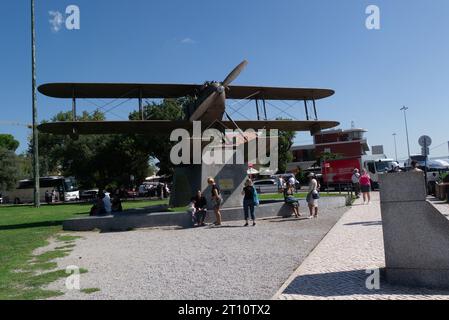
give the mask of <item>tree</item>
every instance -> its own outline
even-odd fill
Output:
[[[279,172],[285,173],[287,170],[288,164],[292,162],[293,156],[291,149],[294,143],[294,140],[296,136],[296,133],[292,131],[279,131],[278,147],[279,149]],[[278,118],[275,120],[289,120],[291,119]]]
[[[3,148],[10,151],[15,152],[19,146],[20,145],[18,141],[14,139],[14,138],[12,135],[8,134],[0,134],[0,148]]]
[[[288,164],[292,162],[293,158],[293,155],[291,151],[292,146],[296,135],[295,132],[287,131],[279,131],[279,138],[278,142],[279,150],[279,171],[282,172],[286,172]]]
[[[174,167],[171,162],[170,157],[171,148],[175,145],[170,140],[170,133],[160,133],[157,134],[134,136],[137,150],[146,151],[150,157],[159,161],[156,165],[160,168],[159,175],[173,175]],[[146,120],[181,120],[184,116],[183,106],[189,101],[184,99],[165,99],[160,103],[151,102],[144,107],[144,115]],[[138,111],[130,114],[130,120],[136,120],[140,118]]]
[[[16,158],[17,175],[19,180],[26,179],[32,179],[33,172],[32,159],[32,158],[28,153],[24,152],[24,153],[18,155]]]
[[[16,160],[17,156],[14,152],[3,147],[0,147],[0,190],[9,190],[15,187],[17,180],[17,171]]]

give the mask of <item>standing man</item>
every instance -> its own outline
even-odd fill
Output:
[[[49,190],[46,190],[45,193],[45,202],[48,204],[52,203],[51,202],[51,196]]]
[[[58,200],[57,199],[56,191],[54,188],[51,193],[51,202],[54,203]]]
[[[352,178],[353,189],[355,193],[357,199],[360,198],[360,176],[359,169],[355,168],[353,172]]]
[[[279,193],[283,193],[285,188],[285,186],[284,188],[285,182],[282,176],[279,176],[278,181],[278,191]]]

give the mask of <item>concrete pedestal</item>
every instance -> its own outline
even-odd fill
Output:
[[[246,164],[240,165],[233,164],[217,165],[202,165],[191,165],[176,167],[174,175],[174,183],[170,201],[170,205],[175,207],[184,206],[188,204],[191,198],[195,195],[198,190],[202,191],[208,201],[209,209],[212,209],[211,192],[211,188],[207,183],[207,178],[213,177],[220,188],[223,199],[223,208],[242,207],[242,199],[241,192],[244,186],[245,181],[247,177],[247,170],[248,166]]]
[[[380,190],[386,269],[386,277],[388,282],[401,285],[435,288],[449,288],[449,220],[426,200],[426,193],[424,175],[420,173],[383,174],[380,179]]]

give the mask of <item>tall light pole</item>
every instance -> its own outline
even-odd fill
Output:
[[[394,140],[395,154],[395,158],[396,162],[398,162],[397,149],[397,142],[396,138],[397,134],[395,133],[393,133]]]
[[[406,112],[409,108],[405,106],[403,106],[400,110],[404,112],[404,116],[406,132],[407,143],[408,153],[408,159],[410,162],[411,157],[410,150],[409,137],[408,132],[408,128]]]
[[[40,207],[40,191],[39,193],[40,185],[39,163],[38,144],[37,116],[37,107],[36,84],[36,48],[35,41],[36,43],[35,30],[35,5],[34,0],[31,0],[31,35],[32,57],[32,126],[33,136],[32,140],[33,158],[33,167],[34,189],[34,207]]]

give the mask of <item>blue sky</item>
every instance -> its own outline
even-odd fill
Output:
[[[245,58],[251,63],[234,84],[333,88],[337,95],[317,103],[321,119],[341,121],[341,128],[349,128],[353,120],[356,126],[366,128],[370,145],[383,144],[388,155],[394,156],[393,132],[397,133],[399,158],[404,158],[407,154],[403,116],[399,110],[404,104],[410,108],[408,114],[412,154],[421,152],[417,141],[420,135],[429,134],[434,141],[432,156],[444,156],[448,155],[449,83],[449,18],[449,1],[372,0],[256,1],[218,1],[74,0],[36,0],[37,19],[38,83],[55,82],[90,82],[201,83],[207,80],[222,80],[232,68]],[[30,44],[29,0],[0,1],[0,37],[2,44],[0,56],[0,132],[13,134],[21,143],[20,151],[26,149],[28,131],[25,127],[4,125],[1,121],[31,123]],[[51,30],[49,11],[64,11],[69,4],[78,5],[81,11],[81,30],[71,31],[62,28],[58,33]],[[70,110],[70,101],[51,99],[38,95],[39,120],[49,118],[59,110]],[[369,30],[365,28],[365,8],[372,3],[380,7],[381,13],[381,30]],[[138,105],[132,101],[116,109],[108,115],[111,120],[118,120]],[[300,133],[296,139],[298,144],[311,141],[308,134]],[[92,111],[96,107],[88,101],[80,103],[79,108]],[[299,118],[304,117],[303,107],[288,110]],[[254,117],[254,107],[243,107],[243,113]]]

